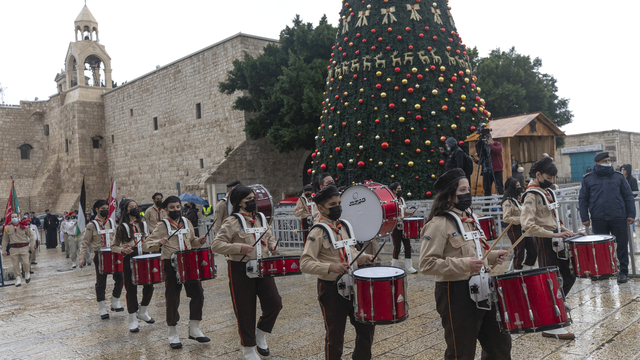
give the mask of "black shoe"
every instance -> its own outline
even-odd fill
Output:
[[[270,355],[270,351],[267,347],[267,349],[263,349],[258,346],[256,346],[257,351],[260,355],[264,356],[268,356]]]
[[[67,255],[66,254],[66,258],[69,258],[71,256]]]
[[[34,274],[34,272],[30,270],[30,274]]]
[[[180,342],[178,343],[171,343],[170,346],[172,349],[178,349],[182,348],[182,344]]]
[[[132,329],[128,330],[132,333],[136,333],[139,332],[139,328],[134,328],[136,329]]]
[[[125,309],[121,307],[122,308],[116,308],[118,309],[111,307],[111,309],[110,307],[111,311],[119,312],[123,312]]]
[[[32,265],[37,265],[37,262],[31,262]]]
[[[620,283],[626,283],[627,281],[627,275],[623,273],[619,273],[617,278],[617,282]]]
[[[207,336],[201,337],[197,337],[197,338],[190,335],[189,334],[188,338],[194,340],[195,340],[201,343],[209,342],[210,340],[210,338],[206,337]]]
[[[109,319],[109,314],[108,314],[101,315],[101,318],[102,320]]]
[[[31,278],[28,278],[24,280],[26,281],[24,282],[29,283],[31,279]]]

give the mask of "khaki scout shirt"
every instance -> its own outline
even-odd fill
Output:
[[[335,249],[331,241],[330,237],[322,227],[315,227],[309,233],[300,262],[301,272],[308,274],[316,275],[322,280],[331,281],[335,281],[340,274],[334,273],[329,273],[329,266],[333,263],[341,263],[342,259],[340,255],[343,249]],[[334,233],[336,241],[340,241],[349,237],[346,230],[343,226],[339,235]],[[340,221],[333,221],[322,217],[318,222],[337,226]],[[360,256],[351,269],[356,270],[358,264],[363,264],[368,258]],[[358,253],[354,247],[350,246],[351,256],[354,260]],[[345,262],[347,260],[345,255]]]
[[[435,282],[458,281],[469,279],[471,272],[469,262],[470,258],[477,258],[476,246],[473,240],[465,241],[458,229],[455,221],[448,215],[435,216],[435,217],[424,226],[421,233],[420,273],[428,275],[435,275]],[[485,269],[490,264],[494,263],[498,256],[498,251],[492,251],[485,261]],[[463,222],[464,232],[470,232],[475,230],[472,222]],[[465,213],[455,208],[451,210],[461,218],[468,217]],[[483,248],[482,252],[484,257],[485,250]]]
[[[5,227],[5,234],[2,241],[2,251],[6,251],[7,245],[10,244],[16,244],[29,243],[29,247],[35,247],[35,237],[29,226],[25,227],[25,229],[21,229],[19,225],[15,226],[11,224]]]
[[[143,251],[148,252],[155,252],[161,249],[161,259],[171,259],[171,255],[175,252],[180,251],[179,239],[177,233],[170,238],[169,235],[174,233],[177,228],[175,225],[170,223],[171,229],[171,233],[167,232],[167,227],[163,221],[161,221],[143,243],[142,246]],[[188,250],[201,247],[202,245],[196,236],[190,221],[182,217],[180,221],[184,221],[189,230],[189,232],[183,235],[184,244],[185,250]],[[169,238],[169,241],[166,245],[161,245],[160,242],[163,238]]]
[[[294,216],[298,217],[302,219],[308,218],[311,214],[308,207],[313,205],[309,204],[312,201],[309,199],[303,199],[305,195],[301,195],[303,196],[300,196],[296,204],[296,206],[294,210]]]
[[[216,204],[214,212],[214,219],[215,223],[213,229],[214,234],[218,233],[222,227],[223,223],[228,216],[227,202],[226,198],[223,200],[221,200]],[[227,196],[228,198],[228,193]]]
[[[520,221],[523,231],[529,230],[529,234],[536,237],[545,238],[552,238],[555,230],[557,230],[557,222],[554,213],[547,207],[546,202],[542,199],[540,195],[533,193],[527,193],[523,199],[523,203]],[[529,187],[533,184],[538,185],[538,181],[534,179],[530,182]],[[569,231],[568,229],[561,225],[561,231]],[[544,193],[546,192],[544,189],[536,188]]]
[[[154,206],[150,207],[145,211],[144,220],[147,224],[150,232],[154,232],[153,231],[159,222],[167,217],[166,211],[163,208],[159,209]]]
[[[144,226],[138,222],[136,222],[132,225],[130,222],[127,226],[129,227],[129,235],[123,225],[120,225],[116,231],[115,239],[111,244],[111,251],[117,253],[122,253],[122,248],[128,247],[133,249],[137,248],[136,239],[134,233],[133,226],[135,226],[135,228],[138,233],[142,233],[141,241],[144,243],[145,238],[144,229],[143,231]],[[164,226],[164,223],[161,224]]]
[[[239,261],[244,257],[243,262],[247,262],[251,259],[257,259],[256,249],[250,254],[245,257],[242,253],[241,250],[243,244],[254,245],[257,239],[254,234],[250,234],[242,230],[240,221],[234,216],[229,216],[224,221],[220,230],[217,234],[211,246],[212,252],[227,255],[231,261]],[[275,246],[276,241],[271,232],[270,226],[266,223],[267,233],[261,238],[261,244],[256,244],[256,246],[262,246],[262,258],[268,257],[269,248]],[[262,227],[261,222],[261,217],[257,215],[255,223],[250,223],[253,218],[243,215],[245,220],[246,226],[251,228]]]
[[[513,225],[520,225],[520,221],[521,211],[519,207],[513,202],[519,200],[509,198],[502,204],[503,216],[503,221],[506,223],[513,223]]]
[[[93,251],[95,252],[100,250],[103,246],[102,235],[98,233],[98,228],[97,230],[95,226],[94,221],[90,221],[88,225],[86,226],[80,249],[80,254],[84,254],[87,250],[88,246],[91,245]],[[99,226],[103,229],[111,229],[111,222],[107,220],[105,224]],[[110,237],[110,244],[114,239],[116,233],[112,233],[108,234],[103,234]],[[101,224],[103,220],[97,218],[94,220]],[[105,240],[105,247],[106,245],[106,238]]]

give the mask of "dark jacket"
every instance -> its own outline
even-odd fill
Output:
[[[40,221],[37,217],[33,217],[32,219],[31,217],[31,223],[37,226],[38,227],[40,227],[42,225]]]
[[[454,147],[449,147],[451,148],[450,152],[443,152],[443,156],[445,159],[445,171],[455,168],[459,168],[464,170],[464,160],[465,154],[463,150],[458,146],[454,144]]]
[[[614,168],[595,165],[593,172],[584,175],[580,189],[579,200],[580,215],[583,222],[593,219],[607,220],[618,219],[635,218],[636,213],[633,194],[626,179],[621,172],[614,171]]]
[[[59,225],[59,221],[57,217],[51,214],[49,214],[45,217],[44,222],[44,228],[47,230],[52,230],[52,231],[57,229]]]
[[[193,227],[197,237],[198,235],[198,212],[197,208],[193,209],[189,209],[186,214],[185,217],[191,222]]]
[[[636,179],[631,174],[631,166],[630,164],[626,164],[621,166],[621,168],[624,168],[627,174],[627,181],[630,185],[631,191],[640,191],[638,188],[638,183]]]

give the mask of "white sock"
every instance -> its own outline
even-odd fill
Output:
[[[564,328],[560,328],[551,330],[546,330],[543,332],[550,334],[560,335],[561,334],[566,334],[569,332]]]
[[[268,349],[268,347],[266,341],[266,335],[267,333],[257,328],[256,329],[256,345],[262,349]]]

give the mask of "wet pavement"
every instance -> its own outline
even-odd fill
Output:
[[[43,250],[39,254],[31,284],[0,288],[0,359],[231,359],[241,359],[241,347],[229,291],[226,264],[221,256],[216,256],[219,277],[204,282],[205,306],[201,329],[212,342],[201,344],[188,339],[188,301],[183,290],[180,311],[182,318],[178,327],[183,345],[181,350],[171,350],[168,345],[165,318],[164,284],[157,285],[148,313],[157,320],[155,324],[140,323],[140,333],[128,332],[127,312],[110,312],[111,318],[106,320],[99,319],[94,289],[94,267],[69,271],[71,263],[59,249]],[[595,282],[579,278],[567,299],[574,323],[570,328],[577,336],[575,342],[544,338],[539,334],[513,335],[513,359],[640,359],[640,280],[633,279],[619,286],[614,279]],[[400,324],[377,326],[373,349],[374,359],[442,359],[445,347],[440,318],[435,309],[433,276],[409,275],[408,297],[410,317]],[[273,360],[292,359],[323,359],[324,327],[316,295],[316,277],[301,275],[276,279],[284,307],[268,342]],[[348,324],[346,334],[344,359],[350,358],[356,336]],[[113,283],[110,279],[106,290],[109,298]],[[124,290],[121,301],[125,305]]]

